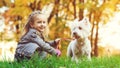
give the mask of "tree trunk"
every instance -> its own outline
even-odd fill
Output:
[[[36,4],[36,0],[32,3],[30,3],[30,7],[32,10],[33,12],[35,10]]]
[[[42,0],[38,1],[37,6],[37,10],[41,10],[41,1]]]
[[[83,13],[84,9],[80,8],[79,9],[79,20],[82,20],[83,18]],[[79,1],[81,4],[84,3],[84,0],[79,0]]]
[[[55,0],[55,11],[56,19],[55,17],[56,23],[57,25],[58,22],[58,13],[59,9],[58,11],[59,5],[59,1],[61,0]]]
[[[58,19],[59,6],[59,4],[60,0],[55,0],[55,17],[56,15],[55,21],[56,21],[55,25],[57,26],[59,20]],[[55,38],[59,37],[58,36],[57,32],[56,31],[55,33]],[[56,30],[57,31],[57,27]]]
[[[4,1],[6,0],[2,0],[3,5],[6,6],[7,6],[6,2]]]
[[[73,0],[72,5],[73,3],[74,11],[74,19],[76,19],[76,0]]]
[[[92,25],[91,33],[90,38],[91,44],[91,48],[94,49],[94,42],[93,44],[94,41],[93,36],[95,25],[94,26],[94,22],[93,18],[94,20],[93,15],[94,15],[92,11],[91,11],[89,15],[89,18]],[[92,52],[91,54],[93,57],[94,53],[94,52]]]
[[[99,23],[97,20],[96,26],[96,30],[95,41],[94,46],[95,46],[94,50],[94,54],[97,58],[98,54],[98,44],[97,46],[98,42],[98,35],[99,25],[98,27]]]
[[[55,0],[54,4],[55,4],[53,11],[51,13],[49,18],[48,19],[48,23],[49,23],[54,15],[55,13],[56,17],[56,24],[58,21],[57,22],[58,18],[58,9],[60,0]]]
[[[94,54],[97,58],[98,54],[98,38],[99,26],[99,19],[97,19],[101,17],[101,13],[100,10],[98,14],[98,11],[95,11],[95,15],[94,16],[96,17],[94,17],[96,20],[96,30],[95,39],[94,46],[95,46],[94,50]]]

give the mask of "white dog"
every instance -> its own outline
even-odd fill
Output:
[[[81,21],[77,21],[79,20],[77,19],[71,22],[68,22],[67,24],[71,30],[71,34],[72,38],[74,38],[74,40],[72,40],[68,46],[67,51],[67,55],[68,57],[72,57],[72,60],[78,62],[78,59],[83,56],[86,56],[90,61],[91,59],[91,48],[90,39],[89,41],[88,37],[90,34],[91,26],[87,18],[85,18]]]

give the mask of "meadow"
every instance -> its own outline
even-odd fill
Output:
[[[120,68],[120,56],[112,56],[110,57],[98,57],[100,58],[96,57],[92,57],[92,59],[93,60],[89,61],[85,59],[82,59],[79,63],[75,63],[75,62],[70,60],[70,58],[64,57],[49,57],[45,59],[41,59],[38,57],[31,58],[30,60],[24,60],[20,62],[13,61],[13,62],[4,61],[0,61],[0,68]]]

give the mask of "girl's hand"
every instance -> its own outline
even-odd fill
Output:
[[[62,38],[57,38],[59,39],[55,39],[55,43],[58,44],[60,43],[61,39]]]
[[[61,51],[58,49],[56,49],[57,55],[58,56],[62,55],[61,54]]]
[[[59,47],[61,40],[61,38],[57,38],[59,39],[55,39],[55,44],[57,49],[61,48]]]

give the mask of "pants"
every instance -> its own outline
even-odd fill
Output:
[[[34,54],[35,56],[36,51],[37,52],[39,57],[41,58],[45,58],[47,56],[47,52],[43,51],[42,48],[41,48],[35,43],[29,43],[25,44],[20,44],[18,45],[23,47],[21,47],[16,50],[15,59],[20,60],[25,58],[30,59]]]

